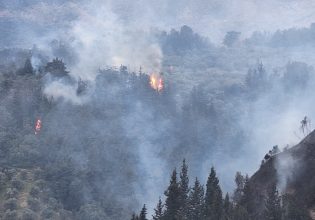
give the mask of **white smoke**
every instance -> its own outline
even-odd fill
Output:
[[[287,188],[287,184],[296,177],[296,173],[298,172],[302,162],[293,157],[293,155],[289,154],[283,154],[278,158],[276,158],[275,164],[275,168],[277,172],[277,187],[280,192],[283,193],[287,190],[290,190]]]
[[[75,49],[79,61],[69,67],[71,76],[76,80],[80,79],[90,81],[92,85],[101,68],[109,66],[114,66],[119,68],[120,64],[128,67],[130,71],[138,71],[141,66],[144,72],[160,72],[162,60],[162,52],[152,35],[150,29],[143,29],[142,25],[134,26],[123,22],[118,15],[113,12],[109,3],[101,4],[96,8],[92,2],[89,4],[85,4],[80,10],[80,14],[76,20],[72,22],[71,28],[67,31],[66,36],[61,34],[60,38],[66,38],[71,39],[71,46]],[[66,100],[71,100],[75,103],[80,103],[81,97],[72,96],[69,96],[69,91],[73,87],[65,88],[66,84],[62,86],[56,82],[54,85],[48,85],[49,87],[45,90],[47,95],[53,96],[57,95],[52,87],[56,88],[57,83],[59,87],[58,97],[63,95]]]

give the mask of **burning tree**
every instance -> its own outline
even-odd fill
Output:
[[[163,90],[164,84],[163,80],[161,76],[157,74],[151,74],[150,79],[150,86],[155,90],[159,92],[161,92]]]

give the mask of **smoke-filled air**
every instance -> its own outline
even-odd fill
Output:
[[[315,135],[312,122],[315,118],[315,2],[311,0],[150,0],[0,0],[0,219],[7,220],[257,220],[315,220]]]

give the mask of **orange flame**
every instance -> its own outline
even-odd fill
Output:
[[[37,119],[36,123],[35,124],[35,134],[38,134],[40,132],[42,123],[40,119]]]
[[[161,76],[155,74],[151,74],[150,79],[150,84],[153,89],[159,92],[161,92],[163,89],[164,85],[163,80]]]

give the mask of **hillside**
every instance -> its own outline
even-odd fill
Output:
[[[277,183],[278,188],[283,196],[288,195],[295,197],[299,204],[308,208],[313,220],[315,218],[314,214],[315,198],[314,194],[315,190],[315,176],[313,174],[315,167],[315,131],[313,131],[308,135],[298,144],[274,156],[264,163],[260,168],[250,179],[250,185],[251,189],[256,196],[253,200],[255,205],[252,206],[254,212],[259,213],[264,208],[262,199],[264,199],[268,189],[272,184]]]

